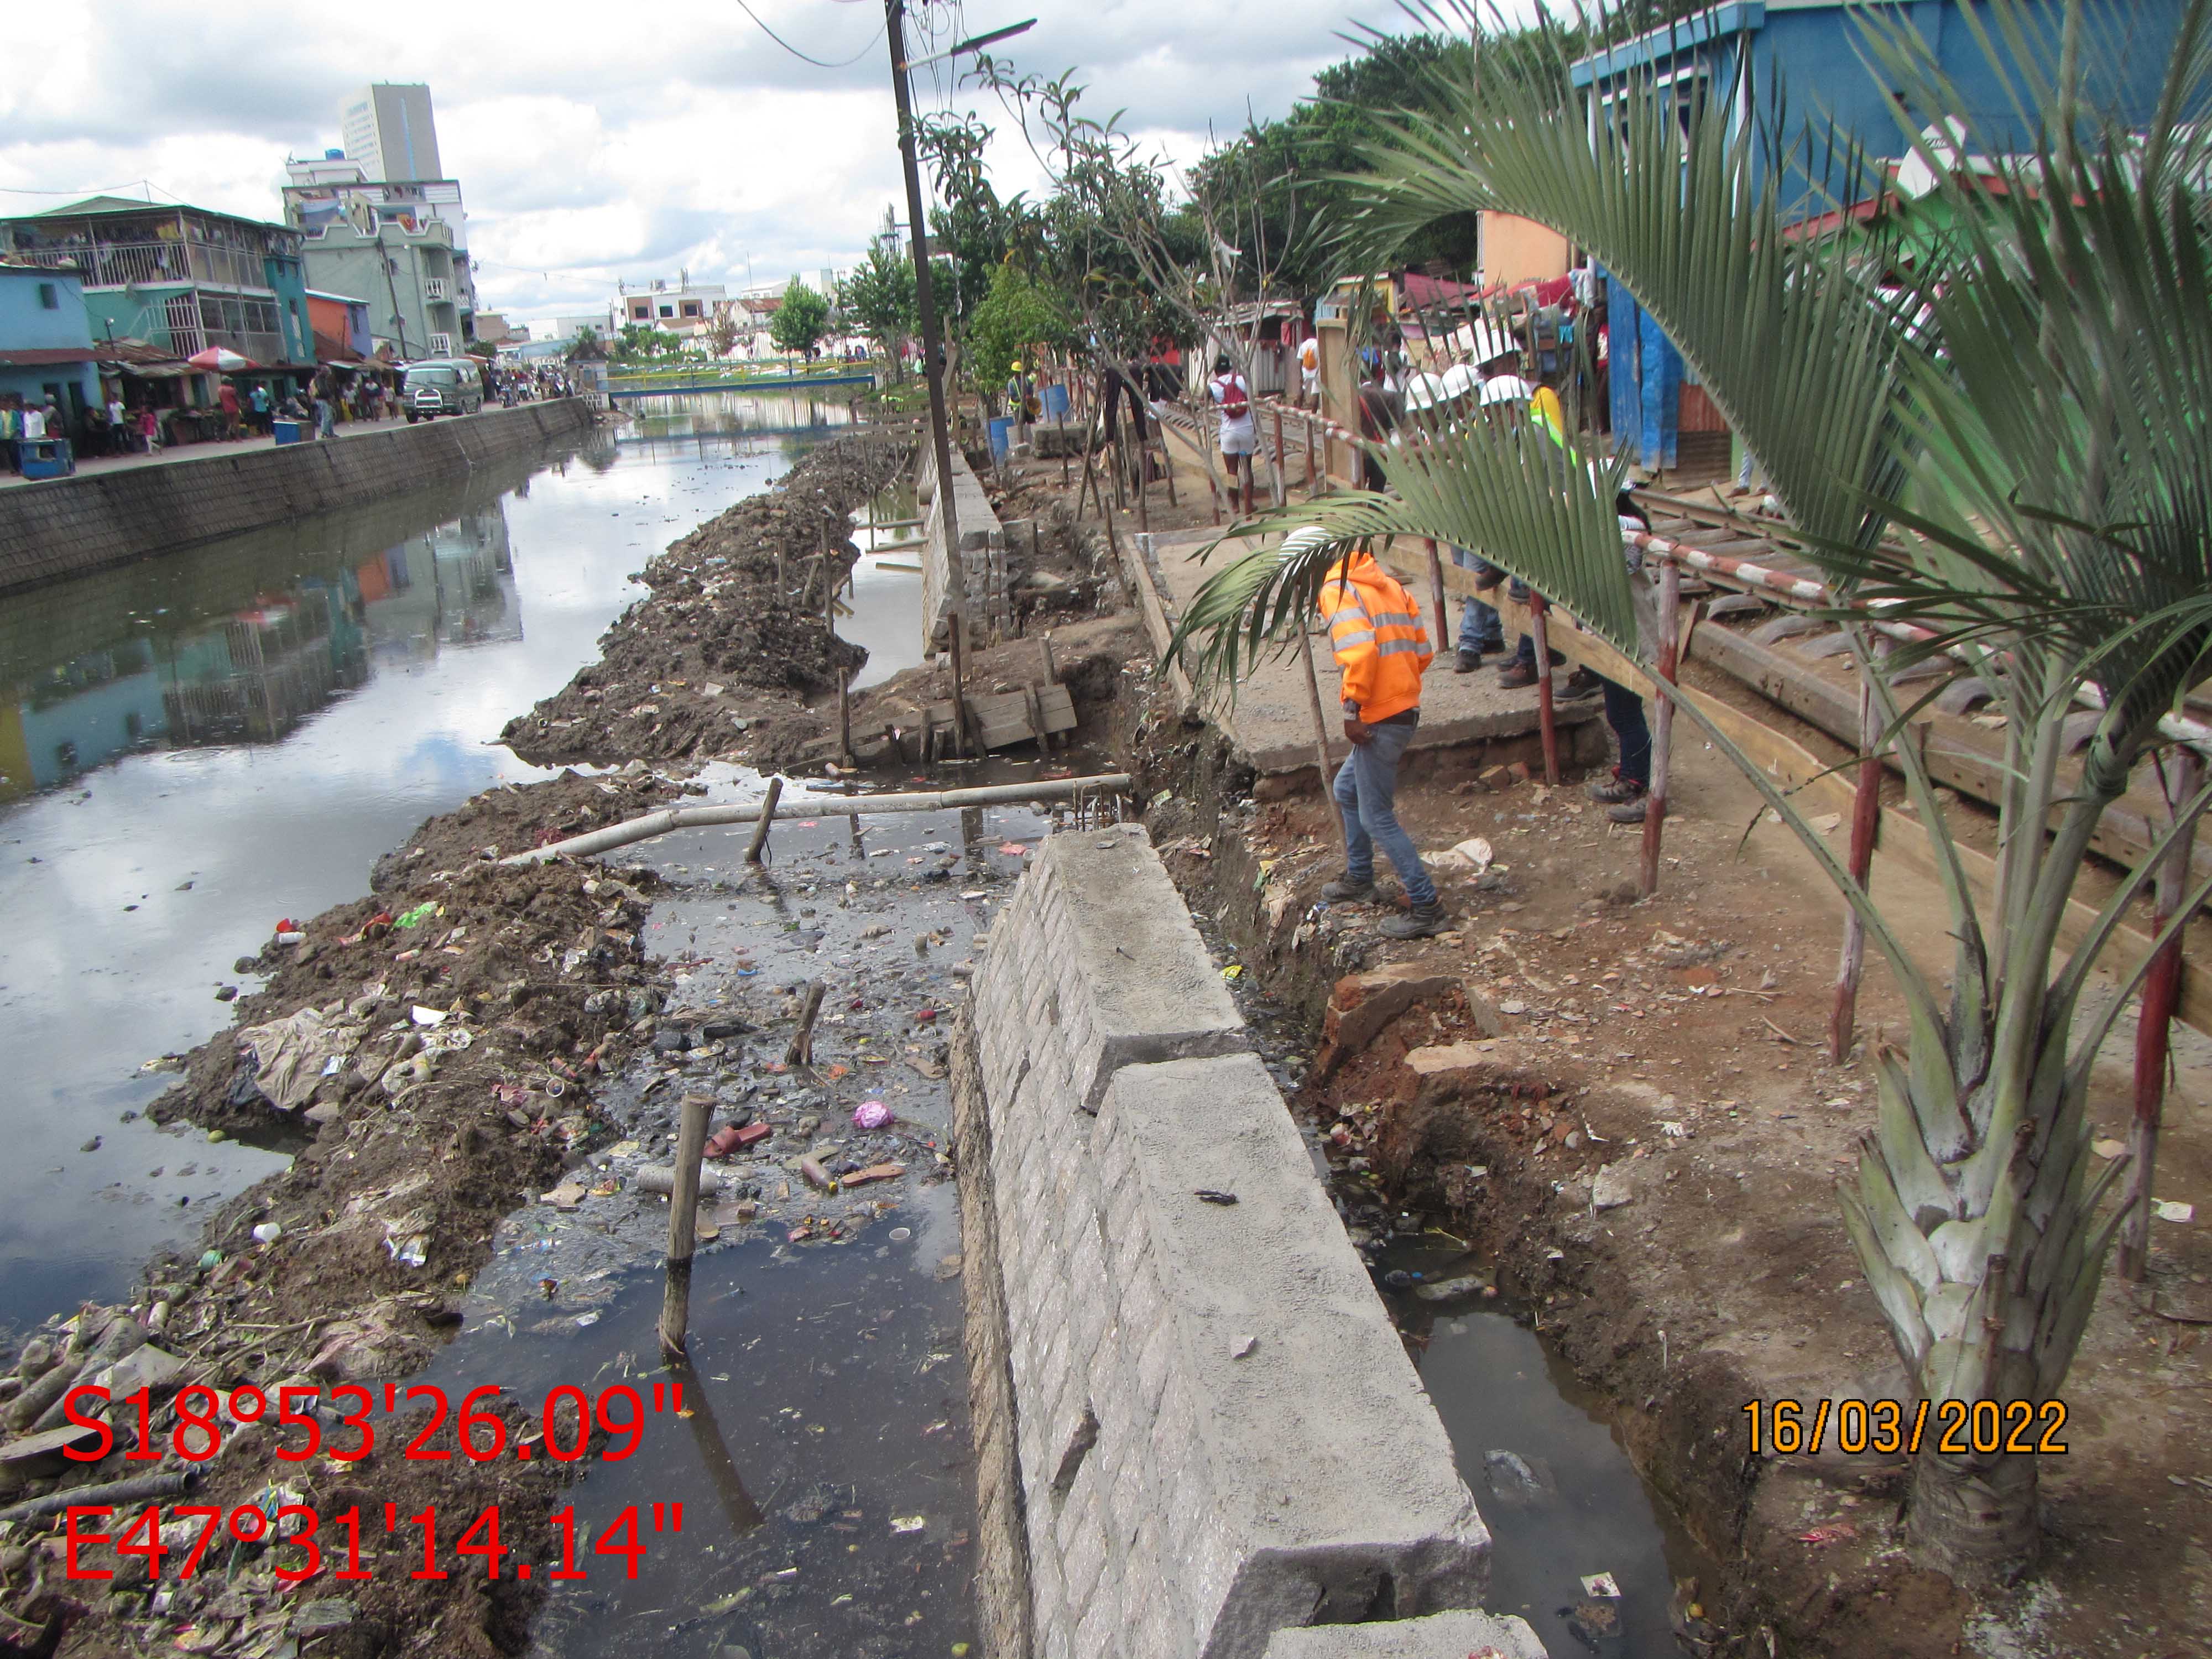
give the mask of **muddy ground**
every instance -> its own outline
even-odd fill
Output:
[[[1480,754],[1446,759],[1400,793],[1399,813],[1426,850],[1485,836],[1497,860],[1487,873],[1438,872],[1456,931],[1407,946],[1379,939],[1376,906],[1326,907],[1317,889],[1342,863],[1335,830],[1312,793],[1262,805],[1218,739],[1158,705],[1127,711],[1148,824],[1192,903],[1241,947],[1247,969],[1319,1030],[1367,994],[1362,973],[1396,968],[1420,987],[1401,1012],[1329,1049],[1294,1105],[1328,1140],[1340,1181],[1370,1195],[1347,1215],[1357,1241],[1377,1256],[1407,1206],[1476,1246],[1518,1310],[1615,1407],[1620,1435],[1641,1469],[1726,1571],[1696,1591],[1698,1653],[2160,1656],[2212,1653],[2212,1565],[2200,1525],[2212,1474],[2202,1346],[2212,1252],[2201,1227],[2157,1225],[2151,1287],[2108,1282],[2066,1391],[2068,1455],[2042,1461],[2048,1547],[2040,1570],[2014,1590],[1978,1603],[1905,1559],[1899,1516],[1907,1470],[1895,1459],[1751,1457],[1746,1401],[1901,1398],[1904,1379],[1840,1222],[1833,1188],[1873,1111],[1866,1041],[1900,1037],[1899,1006],[1879,966],[1870,966],[1851,1062],[1832,1066],[1821,1054],[1842,915],[1809,863],[1713,754],[1679,758],[1661,892],[1635,902],[1638,830],[1608,824],[1578,786],[1480,780]],[[2212,1077],[2195,1044],[2170,1108],[2160,1194],[2203,1201],[2212,1152],[2201,1105]],[[2098,1079],[2097,1136],[2107,1156],[2129,1114],[2125,1023]],[[1940,951],[1940,901],[1899,893],[1889,895],[1917,925],[1915,947]]]
[[[860,434],[812,452],[773,491],[742,501],[673,544],[641,573],[648,592],[605,632],[599,659],[505,729],[503,741],[536,765],[723,760],[770,770],[838,757],[836,685],[866,660],[860,647],[830,639],[823,618],[826,580],[840,587],[860,554],[851,538],[851,515],[904,471],[913,458],[906,447]],[[1020,635],[1064,628],[1120,609],[1118,586],[1096,516],[1079,524],[1053,487],[1050,470],[1035,466],[986,484],[1001,519],[1024,519],[1036,531],[1010,537],[1008,576]],[[887,723],[914,732],[925,704],[949,697],[950,670],[942,663],[914,668],[851,698],[851,720],[861,762],[892,757],[875,736]],[[1056,667],[1080,704],[1109,690],[1121,659],[1080,632],[1055,644]],[[1040,676],[1034,646],[1024,655],[1017,639],[977,650],[970,691],[1011,688]]]

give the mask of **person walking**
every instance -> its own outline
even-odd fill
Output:
[[[220,386],[217,399],[223,422],[223,437],[226,441],[235,441],[244,435],[240,397],[234,380],[226,379]]]
[[[1352,750],[1334,781],[1331,795],[1342,817],[1348,858],[1345,874],[1324,885],[1322,896],[1329,902],[1369,902],[1375,898],[1374,858],[1379,845],[1400,875],[1409,907],[1407,915],[1387,917],[1378,930],[1389,938],[1407,939],[1433,936],[1445,927],[1440,897],[1412,838],[1397,820],[1394,807],[1399,764],[1419,726],[1422,678],[1433,654],[1414,599],[1361,545],[1350,545],[1323,578],[1319,605],[1342,676],[1340,703],[1344,733]]]
[[[161,447],[161,428],[158,415],[151,402],[141,404],[137,417],[137,430],[145,453],[150,456],[158,454]]]
[[[131,452],[131,436],[128,410],[122,398],[119,385],[107,400],[106,404],[109,431],[110,453],[119,457]]]
[[[1256,445],[1256,422],[1251,407],[1249,386],[1225,354],[1217,359],[1215,376],[1209,387],[1211,398],[1219,410],[1219,447],[1229,477],[1230,510],[1234,516],[1246,516],[1255,510],[1253,476],[1253,456]],[[1243,504],[1238,506],[1240,485]]]

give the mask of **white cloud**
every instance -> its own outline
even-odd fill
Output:
[[[24,211],[115,187],[275,219],[285,158],[334,144],[339,100],[368,79],[429,82],[445,168],[463,183],[483,303],[513,318],[543,318],[599,304],[615,280],[675,273],[732,285],[854,263],[887,204],[902,200],[879,6],[872,0],[752,0],[752,9],[795,47],[830,61],[861,55],[838,70],[811,68],[769,40],[732,0],[664,0],[647,12],[492,0],[461,8],[411,0],[316,15],[311,27],[270,30],[266,10],[227,0],[104,0],[98,6],[24,6],[11,13],[11,70],[0,70],[0,213]],[[1077,69],[1097,114],[1119,111],[1149,148],[1183,165],[1254,113],[1278,116],[1310,88],[1314,70],[1346,55],[1357,20],[1406,26],[1388,0],[915,0],[914,56],[1036,11],[1036,28],[999,49],[1026,70]],[[990,155],[1001,189],[1038,188],[1042,175],[996,100],[953,88],[944,67],[916,71],[921,107],[972,107],[1001,131]]]

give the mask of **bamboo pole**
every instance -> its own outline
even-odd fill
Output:
[[[1658,656],[1650,778],[1642,836],[1640,890],[1643,897],[1650,897],[1656,890],[1671,769],[1671,736],[1674,706],[1671,691],[1679,667],[1680,576],[1678,566],[1670,560],[1662,565],[1659,611],[1661,640]],[[1554,769],[1555,758],[1547,747],[1547,774]],[[1538,635],[1538,652],[1542,655],[1546,640]]]
[[[1881,659],[1890,650],[1890,641],[1877,635],[1873,644],[1874,663],[1863,678],[1860,700],[1860,761],[1854,796],[1848,866],[1850,877],[1863,889],[1869,884],[1881,807],[1880,793],[1883,768],[1880,750],[1882,723],[1875,684]],[[1856,1000],[1863,974],[1865,938],[1864,925],[1857,909],[1847,907],[1829,1036],[1831,1061],[1840,1066],[1849,1054],[1855,1020]]]
[[[757,811],[757,822],[746,851],[745,863],[757,866],[763,863],[766,843],[782,792],[783,779],[778,775],[769,779],[765,797]]]
[[[546,861],[557,857],[583,857],[685,829],[748,823],[757,826],[773,818],[803,818],[815,816],[824,809],[821,799],[780,800],[781,779],[770,779],[771,798],[763,803],[664,808],[651,814],[505,858],[502,865],[517,866]],[[1085,791],[1127,788],[1130,775],[1120,773],[945,791],[853,797],[847,808],[848,815],[938,811],[965,805],[1002,805],[1072,798]]]
[[[695,1245],[701,1166],[709,1115],[716,1099],[713,1095],[692,1092],[683,1097],[677,1148],[675,1152],[664,1303],[659,1327],[659,1346],[665,1358],[674,1359],[685,1355],[688,1328],[688,1305]]]
[[[1556,787],[1559,781],[1559,773],[1554,694],[1547,621],[1547,602],[1532,589],[1529,600],[1530,629],[1537,676],[1540,743],[1547,784]]]
[[[2147,1276],[2153,1186],[2168,1066],[2170,1028],[2179,998],[2182,967],[2182,939],[2179,931],[2160,948],[2142,987],[2135,1054],[2134,1115],[2130,1135],[2130,1166],[2124,1176],[2118,1263],[2123,1279],[2142,1283]],[[2168,926],[2179,905],[2190,869],[2195,838],[2193,830],[2172,847],[2156,874],[2153,936]],[[2201,788],[2204,763],[2193,751],[2183,747],[2174,757],[2160,761],[2160,775],[2176,810]]]
[[[1322,795],[1325,810],[1336,820],[1349,871],[1350,836],[1333,798],[1333,762],[1328,744],[1327,719],[1319,690],[1317,676],[1313,665],[1310,638],[1302,629],[1298,647],[1310,700]]]

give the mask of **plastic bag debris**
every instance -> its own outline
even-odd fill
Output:
[[[254,1066],[252,1083],[278,1110],[291,1111],[306,1103],[325,1072],[326,1061],[351,1055],[362,1041],[366,1028],[348,1019],[326,1020],[319,1009],[306,1006],[280,1019],[242,1029],[238,1035],[240,1047],[252,1055]]]
[[[856,1127],[864,1131],[872,1131],[883,1128],[891,1121],[893,1115],[890,1108],[879,1100],[865,1101],[854,1110],[853,1121]]]

